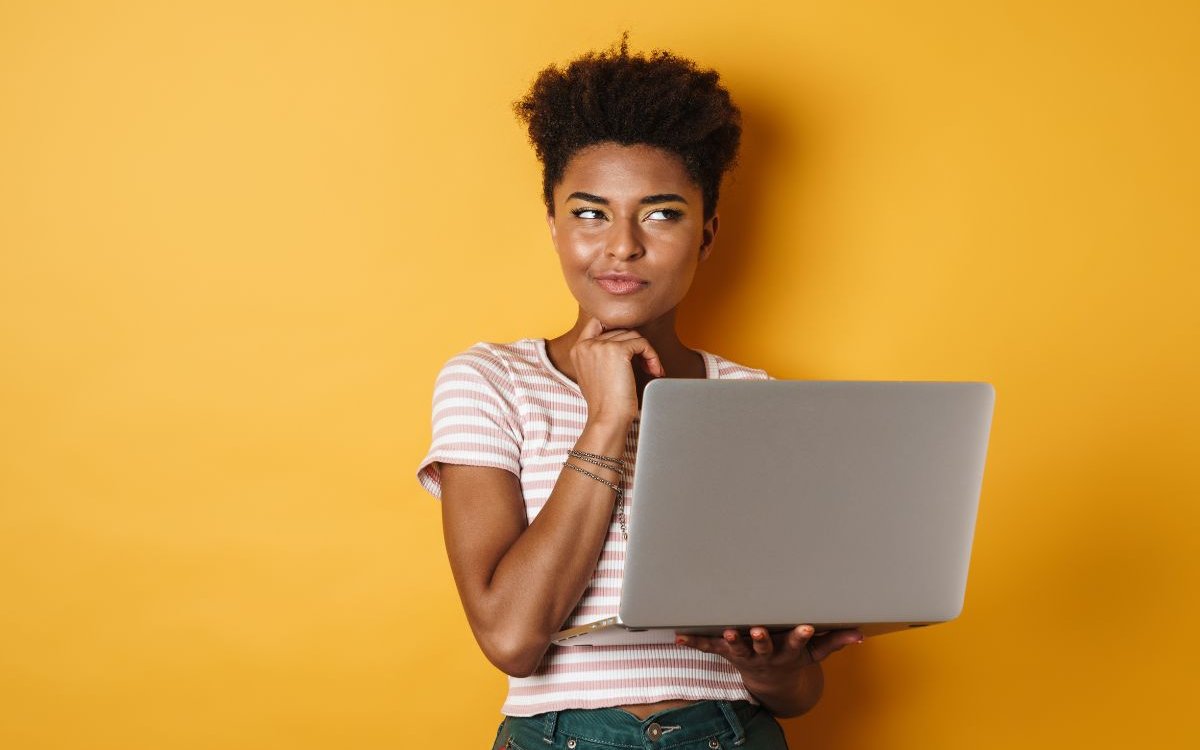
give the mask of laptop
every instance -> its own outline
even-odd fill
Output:
[[[571,646],[674,642],[675,631],[716,636],[729,627],[745,633],[754,625],[780,633],[807,622],[819,633],[855,626],[868,636],[951,621],[962,609],[995,396],[993,386],[984,382],[890,381],[722,380],[664,378],[648,382],[643,395],[633,486],[626,503],[628,542],[618,614],[556,633],[552,643]]]

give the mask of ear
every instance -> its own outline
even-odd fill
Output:
[[[556,232],[555,217],[548,210],[545,218],[550,231],[552,242],[556,242]]]
[[[700,247],[699,261],[702,262],[710,255],[717,231],[719,222],[718,215],[714,214],[705,224],[702,231],[702,243]]]

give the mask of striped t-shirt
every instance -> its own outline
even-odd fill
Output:
[[[549,497],[570,450],[580,438],[587,419],[587,404],[579,387],[551,364],[544,339],[529,338],[506,344],[480,342],[448,360],[437,378],[433,397],[432,446],[416,472],[421,485],[440,500],[441,488],[438,462],[502,468],[520,477],[527,519],[531,523]],[[509,677],[509,691],[501,713],[512,716],[528,716],[552,710],[607,707],[675,699],[756,701],[746,689],[737,670],[724,657],[673,644],[613,646],[550,646],[534,674],[524,678]],[[615,514],[593,577],[564,627],[573,627],[617,614],[626,548]],[[746,367],[700,349],[708,379],[770,379],[765,371]],[[626,441],[625,506],[628,524],[637,524],[637,499],[632,492],[639,423],[635,418]]]

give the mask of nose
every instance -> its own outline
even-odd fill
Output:
[[[625,260],[640,257],[645,251],[640,235],[640,231],[636,219],[629,221],[614,221],[609,234],[606,252],[610,256],[618,260]]]

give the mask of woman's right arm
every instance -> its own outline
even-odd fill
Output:
[[[446,547],[458,591],[475,638],[490,661],[507,674],[519,677],[531,674],[587,588],[606,540],[616,497],[610,486],[563,467],[550,496],[532,523],[527,524],[519,477],[504,469],[442,463],[441,468],[443,525]],[[602,335],[599,323],[591,320],[571,353],[579,382],[589,407],[589,418],[574,449],[605,456],[622,457],[628,432],[638,408],[631,358],[644,355],[653,374],[665,375],[651,345],[634,331],[610,331]],[[618,472],[588,463],[585,468],[618,484]]]
[[[507,674],[520,677],[532,673],[548,648],[551,636],[559,631],[581,597],[592,576],[611,523],[615,494],[609,486],[564,467],[548,500],[532,523],[527,526],[519,479],[509,471],[495,468],[442,464],[443,526],[447,551],[458,591],[476,640],[490,661]],[[607,456],[623,455],[627,426],[588,423],[575,449]],[[616,483],[620,480],[615,471],[589,465],[589,470]]]

